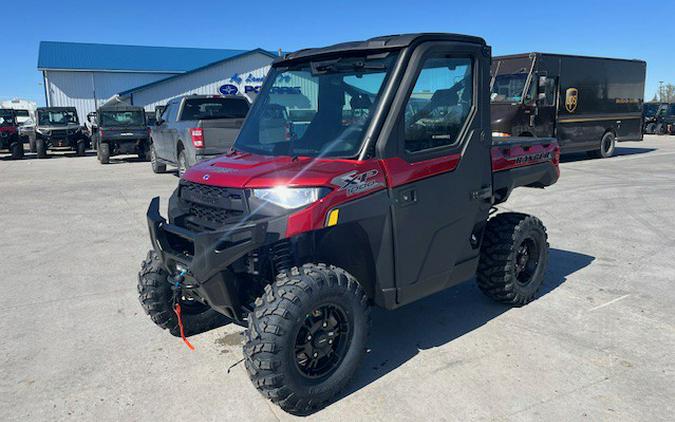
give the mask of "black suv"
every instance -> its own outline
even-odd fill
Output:
[[[18,132],[18,124],[17,124],[15,111],[11,109],[0,109],[0,149],[6,149],[10,150],[12,159],[19,159],[23,157],[23,145]]]

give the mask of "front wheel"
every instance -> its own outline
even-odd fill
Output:
[[[169,274],[162,266],[156,251],[150,250],[141,265],[141,269],[138,275],[138,286],[139,300],[144,310],[150,317],[155,324],[161,328],[166,329],[174,336],[180,336],[180,330],[177,317],[173,310],[173,292],[167,278]],[[185,335],[197,334],[222,325],[230,321],[228,318],[195,299],[180,295],[180,302]]]
[[[78,141],[76,148],[77,156],[85,156],[86,152],[86,146],[87,146],[85,141],[80,141],[79,143]]]
[[[548,257],[548,246],[546,229],[541,221],[533,216],[517,213],[503,213],[489,220],[485,231],[476,278],[479,287],[486,295],[499,302],[515,306],[522,306],[533,300],[537,292],[543,283]]]
[[[155,143],[151,143],[149,149],[150,147],[150,160],[152,169],[154,173],[162,173],[166,171],[166,165],[159,162],[154,144]]]
[[[21,141],[16,141],[18,142],[13,142],[10,147],[11,153],[11,160],[15,160],[23,158],[24,155],[23,144]]]
[[[252,382],[261,393],[289,413],[301,415],[308,414],[324,406],[344,388],[356,370],[365,350],[370,322],[367,296],[355,278],[340,268],[318,264],[307,264],[279,274],[275,282],[267,286],[263,295],[256,300],[254,309],[249,315],[244,349],[245,365]]]
[[[37,157],[41,159],[47,157],[47,145],[45,140],[43,139],[39,139],[39,137],[36,141],[36,149]]]

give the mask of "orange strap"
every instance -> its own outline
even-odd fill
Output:
[[[188,340],[185,336],[184,332],[184,328],[181,315],[181,308],[179,303],[174,304],[174,311],[177,317],[180,333],[182,339],[189,349],[194,351],[195,349],[194,347]]]

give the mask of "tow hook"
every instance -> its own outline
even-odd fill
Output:
[[[172,282],[172,288],[173,292],[172,305],[173,310],[176,315],[180,333],[180,335],[183,341],[190,350],[194,351],[196,349],[194,347],[185,336],[180,303],[182,292],[182,288],[188,286],[183,286],[184,277],[187,271],[184,269],[180,271],[180,272],[173,276],[168,277]]]

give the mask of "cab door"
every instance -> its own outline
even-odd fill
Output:
[[[473,276],[477,265],[481,235],[491,204],[490,120],[488,91],[489,81],[489,48],[474,43],[428,42],[417,47],[413,53],[399,89],[392,104],[393,116],[385,125],[386,146],[380,149],[384,155],[394,155],[383,159],[382,164],[388,181],[393,225],[397,302],[404,304],[463,281]]]

